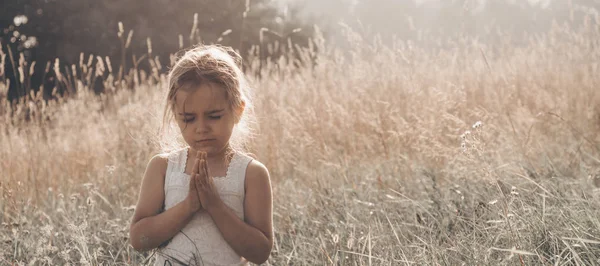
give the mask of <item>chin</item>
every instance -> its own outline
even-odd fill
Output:
[[[225,149],[227,145],[222,143],[218,141],[211,141],[207,142],[191,142],[191,145],[188,146],[192,147],[195,150],[205,152],[210,155],[215,154],[221,152]],[[189,141],[188,144],[190,144]]]
[[[221,150],[213,144],[211,144],[195,143],[196,144],[192,146],[195,150],[205,152],[208,154],[212,154],[217,152]]]
[[[192,147],[197,151],[207,152],[207,153],[212,151],[213,150],[212,147],[205,145],[200,145],[202,144],[195,143]]]

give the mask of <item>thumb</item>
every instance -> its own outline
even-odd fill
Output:
[[[192,176],[195,174],[199,173],[198,171],[199,159],[196,158],[194,161],[194,164],[192,169],[192,173],[191,177]]]

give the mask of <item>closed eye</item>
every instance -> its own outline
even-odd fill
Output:
[[[221,115],[217,115],[219,116],[213,115],[207,117],[209,117],[209,119],[213,120],[217,120],[221,118],[223,116]]]

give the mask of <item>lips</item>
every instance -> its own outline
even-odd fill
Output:
[[[196,145],[199,147],[212,146],[214,141],[214,139],[204,139],[206,140],[202,140],[196,141],[196,142],[195,146]]]

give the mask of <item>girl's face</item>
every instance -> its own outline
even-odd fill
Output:
[[[194,151],[205,151],[209,157],[218,154],[224,151],[228,144],[235,122],[234,114],[227,101],[225,89],[213,84],[204,84],[192,91],[178,90],[175,96],[175,117],[183,138]]]

